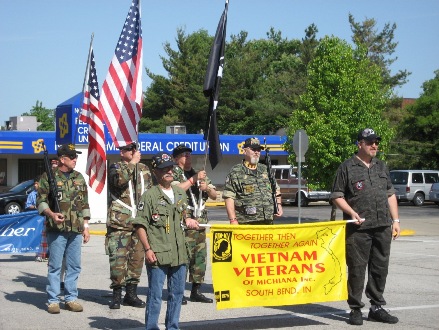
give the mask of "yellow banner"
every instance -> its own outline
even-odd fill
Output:
[[[213,287],[218,309],[235,308],[257,306],[275,306],[347,300],[347,289],[345,255],[345,221],[330,221],[326,222],[290,225],[255,226],[249,225],[214,225],[210,226]]]

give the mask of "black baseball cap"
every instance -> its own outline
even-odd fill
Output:
[[[137,148],[137,144],[136,142],[132,142],[132,143],[127,144],[123,146],[118,146],[119,150],[125,150],[129,151],[132,150],[136,150]]]
[[[183,144],[181,144],[179,145],[173,149],[173,153],[172,154],[174,158],[181,154],[185,152],[192,152],[192,149]]]
[[[246,139],[244,143],[243,148],[248,148],[246,147],[253,148],[261,148],[259,149],[264,150],[264,147],[260,144],[260,140],[259,139],[255,137],[251,137],[251,138]]]
[[[368,141],[372,141],[376,140],[380,141],[381,139],[381,137],[376,134],[374,130],[370,128],[368,128],[361,130],[358,134],[357,141],[365,140]]]
[[[156,153],[152,158],[152,162],[151,164],[153,169],[157,169],[156,168],[160,169],[175,165],[175,164],[172,160],[171,156],[168,154],[164,152],[158,152],[160,153]]]
[[[74,157],[78,154],[82,154],[82,152],[76,150],[74,145],[72,144],[63,144],[59,146],[58,145],[57,152],[58,157],[65,156],[70,156]]]

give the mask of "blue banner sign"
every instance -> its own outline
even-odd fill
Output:
[[[44,150],[41,143],[44,143],[50,155],[56,155],[56,144],[62,144],[55,140],[55,132],[33,132],[11,131],[0,131],[0,154],[42,154]],[[185,144],[193,150],[193,154],[198,155],[203,155],[206,151],[206,142],[201,134],[176,134],[154,133],[139,133],[139,143],[142,154],[147,155],[151,155],[161,151],[171,153],[174,148],[180,144]],[[238,155],[243,153],[242,149],[245,139],[250,136],[238,135],[220,135],[220,144],[223,155]],[[286,140],[286,136],[267,135],[266,140],[267,146],[270,150],[270,155],[280,155],[285,156],[289,154],[282,148]],[[76,145],[88,145],[88,126],[82,123],[77,127],[78,131]],[[114,145],[108,134],[106,137],[106,150],[107,154],[119,154],[119,150]],[[263,145],[264,136],[257,136]]]
[[[42,233],[45,218],[39,215],[37,211],[30,211],[12,215],[4,215],[0,216],[0,253],[18,254],[27,253],[35,253],[39,252]]]

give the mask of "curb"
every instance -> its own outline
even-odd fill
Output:
[[[206,202],[205,205],[208,206],[225,206],[225,202]]]
[[[95,231],[91,230],[90,232],[89,230],[90,235],[97,235],[104,236],[106,235],[106,231]]]

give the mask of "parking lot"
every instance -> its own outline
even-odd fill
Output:
[[[34,255],[0,255],[0,329],[142,329],[144,322],[144,310],[124,306],[119,310],[109,310],[108,305],[110,299],[108,259],[104,252],[104,237],[98,234],[104,230],[104,224],[93,224],[90,228],[94,234],[88,244],[83,247],[83,269],[79,282],[79,298],[84,307],[84,313],[74,313],[63,310],[57,315],[51,315],[47,313],[45,286],[47,271],[46,263],[34,262]],[[388,303],[387,308],[401,320],[397,325],[379,324],[380,329],[437,329],[439,322],[439,206],[432,204],[416,207],[408,205],[400,205],[400,216],[402,228],[406,230],[405,234],[392,245],[391,267],[385,296]],[[323,328],[328,329],[353,328],[348,323],[347,305],[345,301],[338,302],[287,306],[229,309],[217,311],[214,304],[189,303],[182,307],[180,329],[222,329],[312,329]],[[322,221],[329,218],[330,206],[326,203],[314,203],[300,210],[302,222]],[[279,222],[298,223],[298,207],[284,206],[285,215]],[[226,221],[224,206],[210,208],[210,218],[212,223]],[[203,292],[209,297],[214,298],[209,263]],[[140,297],[145,300],[146,290],[146,276],[144,272],[140,286]],[[375,329],[379,325],[365,320],[362,328]],[[167,302],[163,302],[160,320],[162,330]],[[363,317],[367,319],[367,299],[363,298],[366,306],[363,310]],[[341,214],[337,212],[337,219],[341,218]]]

